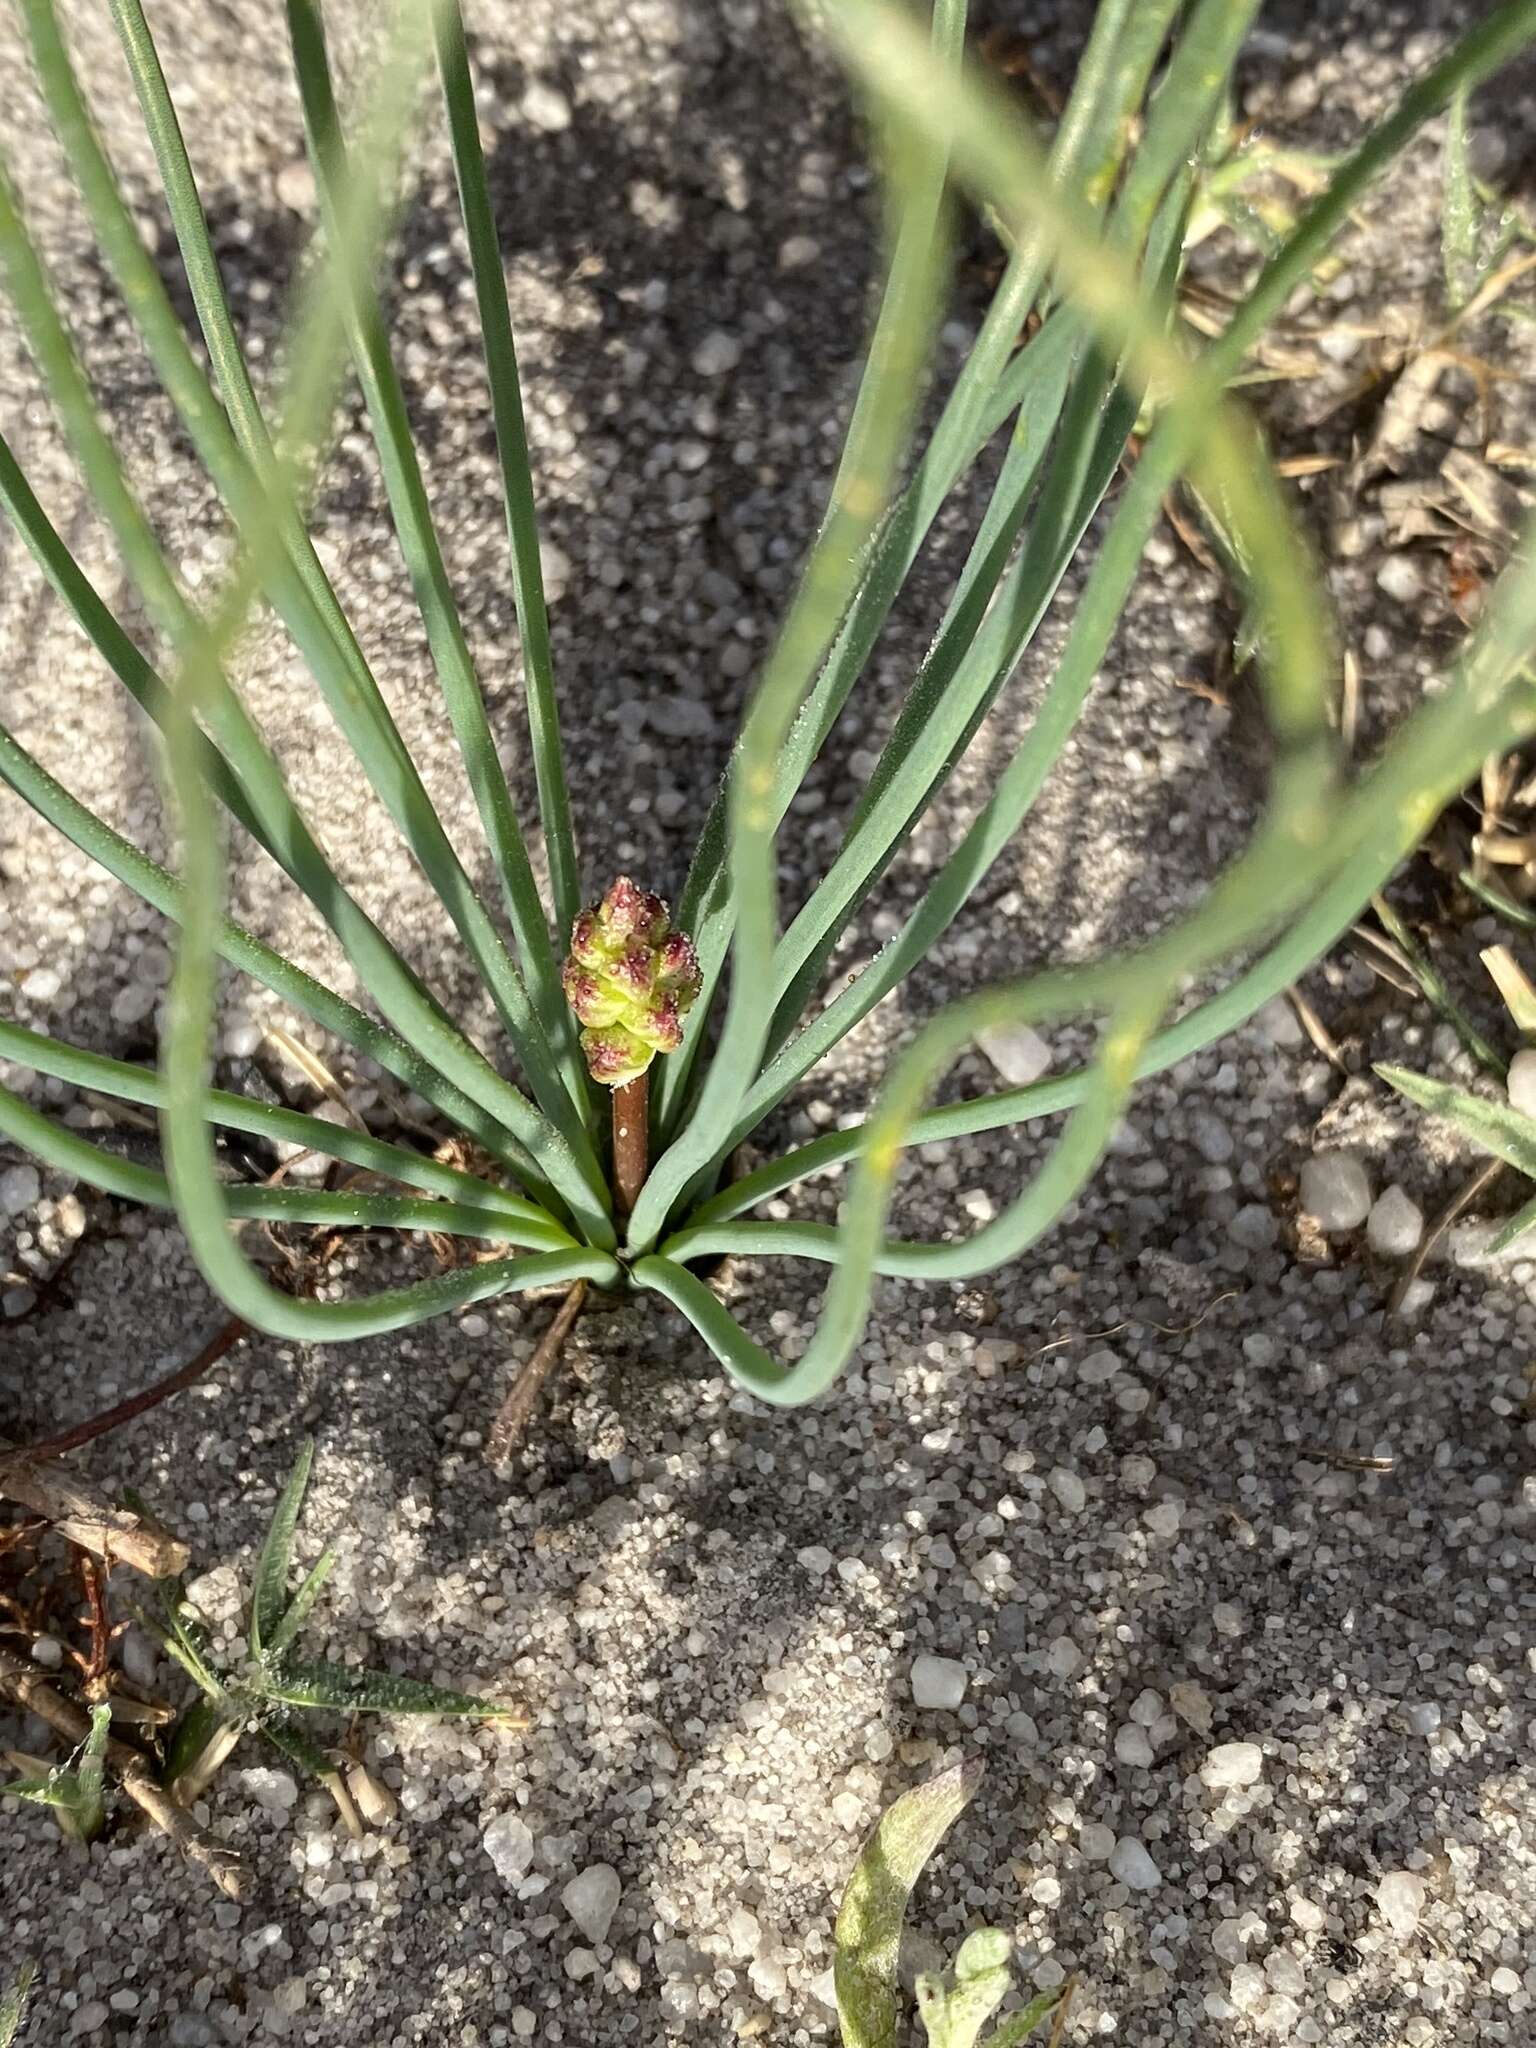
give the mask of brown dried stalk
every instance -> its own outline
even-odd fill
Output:
[[[156,1829],[165,1834],[187,1861],[205,1870],[226,1895],[238,1901],[245,1889],[247,1873],[238,1855],[184,1812],[155,1781],[147,1757],[114,1737],[108,1741],[106,1761],[122,1789]],[[90,1731],[89,1717],[15,1653],[0,1645],[0,1691],[43,1719],[73,1747],[83,1743]]]

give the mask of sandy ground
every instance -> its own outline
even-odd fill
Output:
[[[271,2037],[324,2045],[828,2041],[832,1912],[861,1836],[889,1798],[956,1753],[986,1760],[986,1785],[918,1898],[916,1954],[989,1920],[1016,1933],[1021,1986],[1082,1974],[1072,2040],[1481,2044],[1530,2040],[1536,1994],[1531,1571],[1536,1535],[1526,1372],[1536,1338],[1532,1262],[1479,1265],[1476,1230],[1456,1237],[1410,1322],[1383,1319],[1395,1267],[1352,1233],[1323,1246],[1297,1235],[1295,1177],[1312,1149],[1341,1146],[1430,1211],[1468,1166],[1368,1078],[1371,1056],[1458,1070],[1424,1014],[1343,957],[1306,986],[1349,1054],[1341,1075],[1279,1009],[1141,1092],[1092,1191],[1033,1257],[967,1289],[886,1283],[856,1367],[814,1412],[770,1416],[733,1394],[689,1332],[647,1303],[589,1317],[537,1438],[508,1477],[482,1463],[483,1423],[547,1311],[497,1305],[397,1338],[321,1351],[253,1342],[205,1387],[93,1451],[97,1479],[138,1483],[196,1547],[199,1597],[236,1645],[239,1585],[301,1434],[319,1439],[305,1554],[334,1539],[342,1558],[321,1622],[332,1651],[521,1698],[531,1733],[389,1723],[368,1744],[403,1813],[359,1845],[251,1743],[224,1775],[207,1815],[257,1870],[241,1910],[128,1825],[77,1856],[38,1811],[0,1812],[0,1957],[40,1959],[33,2039],[195,2047]],[[557,588],[556,642],[589,882],[629,867],[672,889],[833,460],[868,268],[868,193],[846,114],[772,5],[684,0],[501,1],[472,10]],[[1200,694],[1229,621],[1215,584],[1164,532],[1080,734],[1026,833],[920,976],[856,1035],[767,1135],[779,1147],[862,1107],[893,1043],[944,994],[1162,923],[1242,840],[1262,784],[1263,738],[1240,688],[1229,711]],[[219,1319],[174,1230],[49,1177],[8,1222],[0,1416],[22,1438],[91,1411],[189,1355]],[[445,160],[429,147],[404,228],[396,327],[449,551],[519,796],[530,797],[494,469]],[[297,117],[267,10],[156,9],[243,327],[269,345],[300,241]],[[148,1056],[167,960],[157,920],[0,797],[0,968],[18,1017],[124,1056]],[[215,508],[141,363],[30,106],[9,16],[0,51],[23,108],[9,146],[120,442],[178,562],[209,574],[221,548]],[[0,595],[6,718],[82,794],[153,846],[159,809],[137,731],[7,532]],[[1283,139],[1330,148],[1360,132],[1463,9],[1274,7],[1243,71],[1245,108]],[[250,694],[342,872],[477,1027],[488,1021],[382,815],[342,764],[296,657],[263,637],[247,653]],[[326,556],[460,846],[478,844],[357,414],[319,507]],[[1455,641],[1437,559],[1417,555],[1412,602],[1378,586],[1388,541],[1320,483],[1304,486],[1362,674],[1367,734],[1413,697]],[[791,898],[827,859],[957,560],[956,516],[784,836]],[[1430,318],[1436,269],[1432,138],[1369,205],[1331,292],[1341,325]],[[1039,1126],[932,1150],[905,1180],[900,1220],[926,1236],[973,1227],[1028,1174],[1052,1134]],[[855,964],[909,902],[1030,714],[1077,577],[986,735],[845,953]],[[119,588],[8,331],[0,331],[6,432],[108,590]],[[68,9],[111,140],[156,226],[149,160],[100,8]],[[788,1357],[808,1341],[817,1276],[741,1268],[734,1305]],[[326,940],[253,860],[235,878],[239,914],[328,972]],[[1521,190],[1536,106],[1524,73],[1482,109],[1481,160]],[[1286,447],[1348,446],[1348,424],[1310,425],[1361,366],[1342,342],[1328,383],[1274,401]],[[1069,77],[1082,10],[990,8],[1025,33],[1045,74]],[[225,1078],[252,1086],[251,1024],[276,1013],[233,986],[224,1019]],[[604,1937],[573,1922],[565,1887],[600,1864],[623,1885]],[[916,1705],[912,1665],[933,1654],[964,1667],[958,1707]],[[1257,1744],[1257,1778],[1224,1792],[1212,1749]],[[950,1080],[963,1093],[996,1080],[978,1052]],[[955,303],[956,341],[983,304],[972,280]],[[830,1215],[834,1188],[801,1192],[801,1213]]]

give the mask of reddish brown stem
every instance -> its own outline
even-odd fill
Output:
[[[0,1469],[11,1462],[35,1465],[56,1459],[125,1424],[200,1380],[247,1332],[248,1326],[239,1318],[231,1318],[190,1362],[147,1388],[88,1419],[34,1445],[0,1447]]]
[[[571,1286],[543,1338],[516,1378],[491,1425],[486,1447],[487,1462],[495,1465],[505,1461],[522,1438],[545,1383],[558,1362],[568,1336],[583,1306],[589,1283],[581,1278]]]
[[[633,1080],[612,1090],[612,1126],[613,1182],[616,1212],[620,1221],[628,1217],[637,1201],[648,1171],[648,1073],[642,1073]]]

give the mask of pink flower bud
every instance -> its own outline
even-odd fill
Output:
[[[581,1042],[592,1078],[608,1086],[619,1087],[643,1073],[656,1053],[676,1050],[683,1040],[682,1020],[698,995],[702,979],[695,948],[686,934],[672,930],[667,904],[625,875],[617,878],[596,906],[582,911],[573,922],[570,954],[561,973],[566,998],[582,1026]]]

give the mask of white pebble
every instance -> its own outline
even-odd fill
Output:
[[[1108,1862],[1112,1875],[1135,1891],[1152,1891],[1162,1883],[1161,1875],[1146,1848],[1137,1838],[1126,1836],[1118,1840]]]
[[[742,344],[733,336],[721,330],[714,330],[705,336],[695,349],[691,359],[694,370],[699,376],[714,377],[726,374],[735,368],[741,360]]]
[[[1015,1024],[989,1027],[978,1034],[976,1043],[1003,1079],[1013,1086],[1026,1086],[1039,1079],[1050,1067],[1052,1056],[1050,1048],[1042,1037],[1028,1025]]]
[[[1415,1930],[1424,1904],[1424,1882],[1417,1874],[1406,1871],[1391,1871],[1383,1874],[1376,1887],[1376,1901],[1378,1909],[1391,1930],[1400,1938],[1405,1938]]]
[[[1397,602],[1408,604],[1418,596],[1421,586],[1420,574],[1416,563],[1408,555],[1398,554],[1387,557],[1377,572],[1376,581],[1382,591]]]
[[[1536,1048],[1525,1048],[1516,1052],[1510,1062],[1507,1074],[1507,1092],[1511,1106],[1526,1116],[1536,1117]]]
[[[1299,1046],[1303,1040],[1303,1029],[1291,1003],[1282,995],[1272,998],[1256,1012],[1253,1021],[1255,1030],[1272,1046],[1278,1049],[1287,1049]]]
[[[968,1686],[968,1674],[964,1665],[956,1660],[925,1654],[917,1657],[912,1666],[910,1680],[914,1704],[922,1710],[953,1710],[962,1703]]]
[[[806,1572],[817,1578],[825,1576],[832,1568],[834,1561],[832,1554],[824,1545],[810,1545],[797,1552],[797,1561]]]
[[[1343,1152],[1318,1154],[1304,1164],[1300,1178],[1300,1202],[1302,1210],[1328,1235],[1354,1230],[1365,1222],[1371,1207],[1371,1189],[1365,1170],[1358,1160]]]
[[[482,1844],[498,1875],[505,1884],[515,1885],[530,1868],[534,1852],[534,1838],[529,1826],[515,1813],[509,1812],[498,1815],[489,1822],[482,1835]]]
[[[1426,1738],[1437,1732],[1441,1724],[1441,1710],[1437,1703],[1426,1702],[1412,1705],[1407,1710],[1408,1725],[1414,1734]]]
[[[1377,1256],[1394,1259],[1405,1258],[1417,1249],[1423,1230],[1423,1213],[1400,1187],[1394,1184],[1383,1191],[1373,1204],[1368,1218],[1366,1234],[1369,1247]]]
[[[1218,1745],[1207,1754],[1199,1773],[1202,1782],[1208,1789],[1220,1790],[1251,1785],[1261,1777],[1263,1768],[1263,1751],[1257,1743],[1240,1741]]]
[[[1123,1725],[1116,1732],[1114,1747],[1117,1760],[1133,1769],[1148,1769],[1154,1761],[1154,1753],[1146,1729],[1132,1721]]]
[[[1067,1468],[1058,1466],[1049,1473],[1048,1484],[1059,1504],[1070,1514],[1080,1513],[1086,1504],[1086,1489],[1081,1477]]]
[[[293,1776],[286,1771],[253,1766],[240,1773],[235,1781],[257,1805],[271,1812],[286,1813],[296,1805],[299,1797],[299,1788]]]
[[[569,100],[556,87],[536,80],[525,91],[520,102],[520,110],[530,125],[549,133],[561,132],[571,126],[572,112]]]
[[[566,1911],[589,1942],[596,1948],[604,1943],[622,1894],[621,1880],[613,1866],[599,1863],[584,1869],[563,1888],[561,1898]]]
[[[1069,1637],[1059,1636],[1050,1642],[1047,1652],[1047,1664],[1053,1675],[1063,1679],[1072,1677],[1082,1665],[1082,1655],[1078,1647]]]
[[[1115,1848],[1116,1838],[1113,1830],[1105,1824],[1097,1822],[1086,1822],[1080,1828],[1078,1842],[1080,1852],[1087,1861],[1100,1862],[1108,1860]]]

